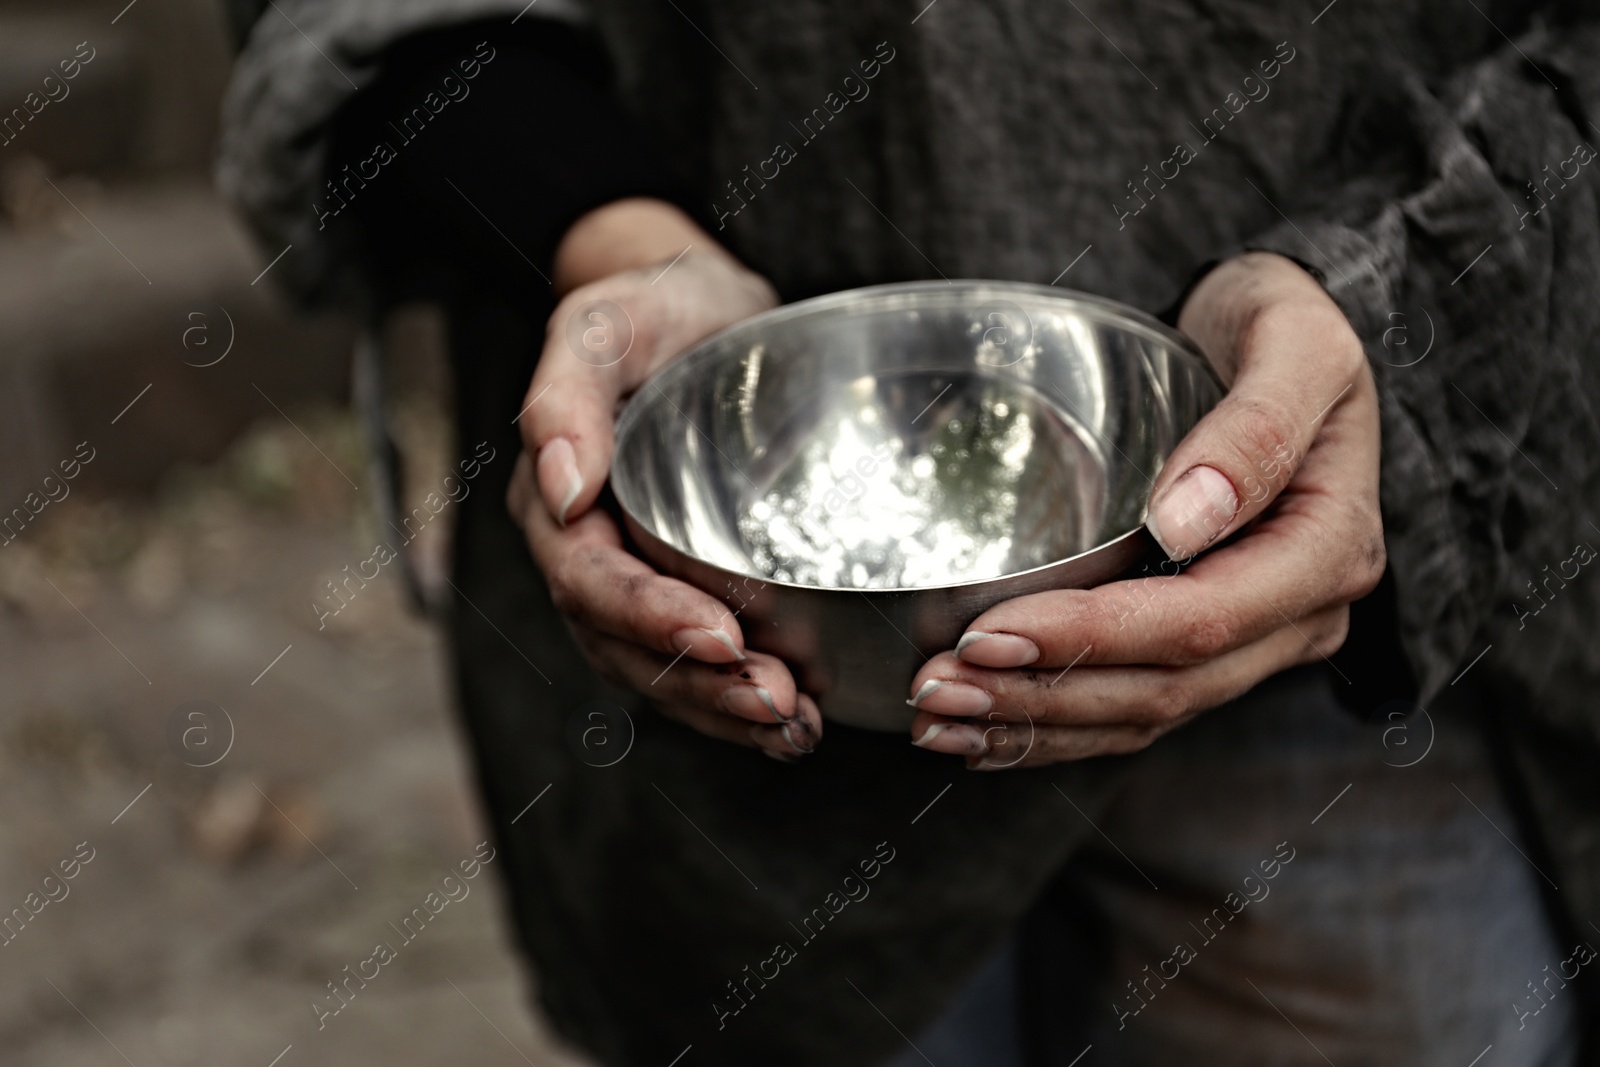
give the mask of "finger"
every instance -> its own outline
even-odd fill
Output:
[[[573,630],[591,663],[606,672],[608,680],[654,700],[692,705],[721,712],[758,725],[781,725],[793,719],[796,713],[794,679],[780,659],[751,651],[743,662],[712,665],[657,653],[643,647],[582,626],[575,626]]]
[[[1031,722],[1016,723],[1003,720],[993,712],[974,717],[955,718],[919,710],[911,726],[911,735],[915,746],[947,754],[980,757],[993,757],[998,761],[1013,762],[1032,745],[1036,725]]]
[[[541,505],[532,502],[521,511],[522,524],[532,551],[548,585],[554,606],[568,619],[623,640],[671,655],[682,653],[706,663],[736,662],[745,659],[742,632],[731,612],[716,599],[683,582],[661,575],[623,548],[619,530],[609,516],[597,511],[584,514],[565,530],[559,528]]]
[[[1193,666],[1180,668],[1129,666],[1080,667],[1062,671],[998,670],[974,667],[947,653],[934,657],[917,675],[919,719],[912,724],[914,731],[941,720],[966,721],[981,729],[1005,722],[1053,725],[1169,728],[1199,712],[1232,700],[1268,677],[1293,666],[1325,660],[1340,648],[1348,632],[1349,607],[1340,605],[1287,624],[1251,644]],[[924,723],[920,714],[935,716]]]
[[[535,456],[537,482],[548,512],[559,523],[569,522],[594,504],[606,479],[615,449],[614,422],[619,404],[660,365],[723,326],[774,303],[777,297],[765,281],[750,273],[707,238],[707,247],[678,262],[688,248],[666,262],[677,268],[667,286],[655,287],[667,270],[636,268],[570,292],[560,303],[548,323],[541,357],[518,420],[526,449]]]
[[[1159,732],[1151,727],[1123,726],[1053,726],[1042,724],[955,720],[920,712],[913,726],[914,744],[930,751],[966,758],[968,770],[998,770],[1029,767],[1066,760],[1139,751],[1153,741]]]
[[[995,770],[1033,767],[1068,760],[1136,752],[1205,709],[1227,702],[1282,669],[1317,659],[1341,643],[1348,621],[1347,608],[1327,613],[1332,619],[1304,620],[1298,638],[1290,628],[1242,651],[1196,668],[1177,670],[1153,668],[1096,668],[1067,674],[1073,681],[1054,694],[1031,678],[1010,678],[1006,684],[987,684],[995,693],[994,708],[975,717],[954,718],[920,709],[910,729],[918,747],[966,758],[969,770]],[[1034,672],[987,672],[988,676],[1025,676]],[[1324,644],[1320,647],[1308,634],[1315,632]],[[968,682],[986,681],[969,675]]]
[[[785,761],[791,762],[811,753],[822,740],[823,720],[817,705],[807,694],[797,696],[797,713],[793,721],[780,726],[752,726],[748,734],[763,751]]]
[[[992,752],[979,756],[969,756],[966,761],[968,770],[995,771],[1026,769],[1067,761],[1103,756],[1122,755],[1140,751],[1147,747],[1165,731],[1146,727],[1077,727],[1039,726],[1032,735],[1030,747],[1019,753]]]
[[[1322,304],[1273,305],[1258,312],[1241,334],[1237,375],[1224,399],[1195,426],[1169,457],[1152,488],[1147,527],[1170,559],[1186,559],[1240,528],[1261,512],[1289,482],[1329,414],[1342,404],[1368,401],[1374,394],[1358,338],[1330,300]]]
[[[534,456],[539,493],[550,516],[560,525],[592,506],[605,482],[614,449],[614,420],[617,404],[628,387],[626,361],[609,362],[615,348],[632,341],[632,326],[618,305],[611,303],[563,301],[552,317],[538,366],[524,400],[519,425],[525,448]],[[583,338],[596,339],[597,351],[581,348]],[[582,354],[572,349],[573,334],[577,336]]]
[[[1382,576],[1383,556],[1370,551],[1382,536],[1339,535],[1293,516],[1276,516],[1243,541],[1199,560],[1179,575],[1131,579],[1090,590],[1064,590],[1019,597],[982,614],[951,655],[964,664],[996,670],[1026,668],[1048,679],[1066,670],[1112,665],[1192,666],[1249,645],[1303,617],[1365,596]]]
[[[954,719],[919,710],[912,723],[910,730],[913,746],[944,754],[982,756],[988,751],[983,738],[983,725],[962,719]]]
[[[957,654],[967,663],[995,668],[1031,667],[1041,669],[1117,664],[1191,665],[1251,643],[1291,621],[1333,604],[1350,602],[1368,594],[1384,573],[1385,558],[1380,508],[1377,493],[1379,450],[1375,405],[1354,408],[1328,423],[1280,505],[1242,538],[1185,566],[1169,561],[1139,577],[1085,590],[1052,591],[1008,600],[981,614],[958,643]]]

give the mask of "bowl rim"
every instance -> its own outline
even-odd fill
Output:
[[[711,349],[726,338],[747,329],[824,312],[844,304],[900,294],[993,288],[1025,296],[1045,297],[1054,302],[1095,312],[1099,317],[1150,335],[1191,361],[1216,385],[1219,397],[1227,391],[1204,355],[1189,337],[1146,312],[1107,297],[1052,285],[1001,280],[960,278],[941,281],[919,280],[863,286],[819,295],[788,303],[740,320],[700,340],[634,390],[617,419],[613,435],[613,456],[608,478],[612,494],[629,522],[669,549],[700,565],[781,588],[819,593],[906,594],[952,590],[1018,579],[1063,567],[1109,549],[1143,533],[1144,524],[1115,535],[1083,551],[1025,569],[992,576],[933,585],[866,588],[798,583],[735,569],[705,559],[670,542],[637,514],[615,487],[616,468],[622,457],[624,437],[633,430],[649,403],[644,387],[654,385],[658,391],[662,379],[682,377],[709,358]]]

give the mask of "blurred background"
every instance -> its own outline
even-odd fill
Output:
[[[0,132],[0,681],[0,1057],[9,1065],[442,1063],[574,1065],[532,1012],[528,977],[511,952],[493,863],[407,944],[391,930],[486,838],[453,714],[442,640],[409,606],[398,568],[388,567],[320,631],[311,604],[340,570],[369,556],[379,526],[359,421],[349,411],[353,323],[295,318],[261,273],[270,265],[210,186],[210,164],[231,54],[220,3],[204,0],[8,0],[0,5],[0,117],[22,107],[64,59],[92,55],[63,96]],[[408,498],[437,485],[446,463],[449,406],[436,315],[407,308],[388,324],[392,424],[410,461]],[[385,940],[399,955],[322,1026],[314,1006]],[[433,523],[413,548],[423,581],[441,581],[448,523]]]

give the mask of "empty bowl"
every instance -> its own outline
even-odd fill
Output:
[[[843,292],[791,304],[743,321],[698,345],[643,385],[620,415],[611,481],[629,533],[650,563],[722,599],[736,613],[748,646],[784,658],[830,720],[870,729],[903,730],[915,713],[906,703],[910,679],[930,655],[952,648],[972,619],[1002,600],[1046,590],[1102,584],[1159,551],[1143,526],[1151,486],[1171,450],[1222,394],[1203,356],[1183,336],[1137,310],[1100,298],[1050,287],[991,281],[897,283]]]

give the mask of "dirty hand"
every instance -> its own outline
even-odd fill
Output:
[[[593,507],[607,478],[614,447],[614,419],[620,404],[655,372],[712,332],[777,304],[771,285],[742,265],[678,210],[658,201],[628,199],[600,208],[579,220],[565,236],[556,256],[556,286],[566,292],[548,324],[544,348],[519,421],[525,449],[513,474],[507,504],[522,528],[552,595],[589,662],[602,677],[647,696],[667,716],[710,736],[757,747],[778,758],[793,759],[811,750],[821,735],[821,716],[810,698],[797,693],[791,674],[780,659],[745,649],[740,626],[724,603],[683,582],[661,575],[625,549],[620,529],[608,514]]]
[[[1027,767],[1098,755],[1134,752],[1204,710],[1224,703],[1285,668],[1325,659],[1344,643],[1350,603],[1372,591],[1386,567],[1379,504],[1379,426],[1376,389],[1360,341],[1332,299],[1309,274],[1285,257],[1253,252],[1225,262],[1205,277],[1186,301],[1178,322],[1210,360],[1229,392],[1179,445],[1152,486],[1149,529],[1171,560],[1158,576],[1025,596],[998,605],[975,619],[954,650],[934,656],[912,680],[913,742],[929,750],[964,756],[972,769]],[[1196,554],[1242,530],[1244,534],[1196,560]]]

